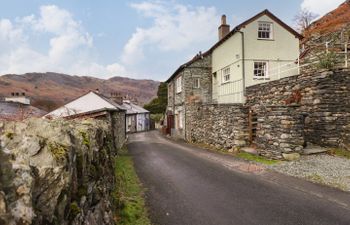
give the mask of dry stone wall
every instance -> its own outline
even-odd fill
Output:
[[[17,224],[27,225],[32,224],[38,225],[45,224],[71,224],[75,225],[86,224],[96,225],[101,224],[114,224],[113,215],[114,206],[111,195],[115,187],[114,164],[114,157],[117,152],[118,141],[112,131],[108,122],[104,120],[94,120],[90,119],[78,121],[32,119],[22,122],[10,122],[6,123],[0,122],[1,135],[0,140],[0,224],[12,225]]]
[[[303,117],[297,110],[299,106],[294,106],[277,105],[273,106],[264,106],[257,109],[257,127],[255,144],[257,145],[260,154],[269,158],[281,159],[283,158],[282,153],[301,153],[303,149],[304,141],[303,127],[304,125],[303,121]]]
[[[199,143],[203,143],[218,148],[230,149],[236,147],[240,147],[248,145],[248,129],[248,109],[241,104],[224,104],[220,105],[214,104],[192,104],[187,107],[186,114],[186,140],[190,142]]]
[[[301,114],[306,114],[305,123],[305,141],[324,146],[338,147],[345,143],[349,143],[348,129],[350,122],[350,71],[345,69],[340,70],[326,71],[314,73],[304,74],[253,86],[247,88],[247,103],[252,109],[268,105],[289,105],[298,104],[301,106],[296,110]]]

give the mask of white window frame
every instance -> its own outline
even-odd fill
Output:
[[[253,78],[256,79],[265,79],[269,77],[269,69],[268,71],[269,66],[267,61],[254,61],[253,69],[254,67],[253,74]]]
[[[269,22],[260,21],[259,23],[258,21],[258,39],[265,40],[273,40],[273,23]],[[264,33],[268,33],[269,37],[263,37],[265,35],[262,35],[262,37],[260,37],[260,34],[262,34]]]
[[[176,93],[181,93],[182,91],[182,76],[179,76],[176,80]]]
[[[230,75],[231,75],[230,71],[230,67],[226,67],[222,69],[222,83],[226,83],[230,81],[231,77]]]
[[[200,87],[200,78],[194,78],[193,83],[193,88],[199,89]]]

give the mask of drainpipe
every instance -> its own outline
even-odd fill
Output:
[[[241,35],[242,39],[242,67],[243,83],[243,95],[246,96],[245,81],[245,45],[244,36],[244,32],[238,30],[238,31]]]

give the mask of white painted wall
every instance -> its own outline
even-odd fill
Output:
[[[63,106],[45,115],[45,117],[49,116],[53,118],[64,117],[86,112],[93,111],[105,108],[114,109],[116,109],[116,107],[93,92],[89,92],[89,93]]]
[[[28,105],[30,105],[30,99],[24,96],[19,96],[21,97],[6,97],[5,100],[7,102],[16,102]]]
[[[136,115],[137,125],[137,132],[146,131],[150,129],[150,123],[149,119],[150,121],[149,113],[140,113],[142,114],[138,114]]]

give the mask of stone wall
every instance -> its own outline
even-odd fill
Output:
[[[299,106],[294,106],[276,105],[274,106],[269,106],[261,107],[256,109],[257,117],[257,127],[255,144],[257,145],[260,154],[269,158],[282,159],[282,153],[301,153],[303,149],[304,139],[303,127],[304,125],[303,120],[303,116],[297,111]]]
[[[110,114],[112,118],[111,123],[112,128],[115,141],[115,146],[119,149],[125,144],[126,136],[126,115],[124,111],[115,111]]]
[[[343,143],[349,143],[349,137],[346,133],[346,128],[350,123],[350,70],[344,70],[325,71],[321,72],[304,74],[253,86],[247,87],[246,91],[247,99],[247,105],[253,108],[266,105],[289,105],[298,104],[301,106],[296,110],[300,113],[306,113],[307,115],[305,122],[305,141],[324,146],[338,147]]]
[[[211,87],[212,89],[211,80],[211,55],[206,55],[183,67],[178,73],[168,84],[168,113],[175,115],[175,129],[172,130],[172,136],[179,138],[184,139],[185,137],[186,124],[184,119],[182,121],[182,128],[176,127],[180,123],[179,116],[180,112],[185,119],[185,113],[187,110],[186,108],[188,104],[197,103],[206,103],[211,102]],[[176,79],[182,75],[182,90],[180,93],[176,93]],[[200,80],[200,85],[198,88],[194,86],[196,78]]]
[[[120,143],[113,144],[114,140],[113,133],[108,122],[104,120],[55,120],[51,121],[39,119],[33,119],[22,122],[0,123],[0,129],[2,133],[0,139],[0,224],[29,224],[72,224],[76,225],[85,224],[95,225],[100,224],[114,224],[113,215],[114,206],[111,195],[115,187],[114,164],[114,157],[117,152],[116,148]]]
[[[248,143],[248,109],[241,104],[224,104],[220,105],[214,104],[192,104],[187,107],[186,116],[186,141],[197,143],[203,143],[218,148],[230,149],[236,147],[246,146]]]

